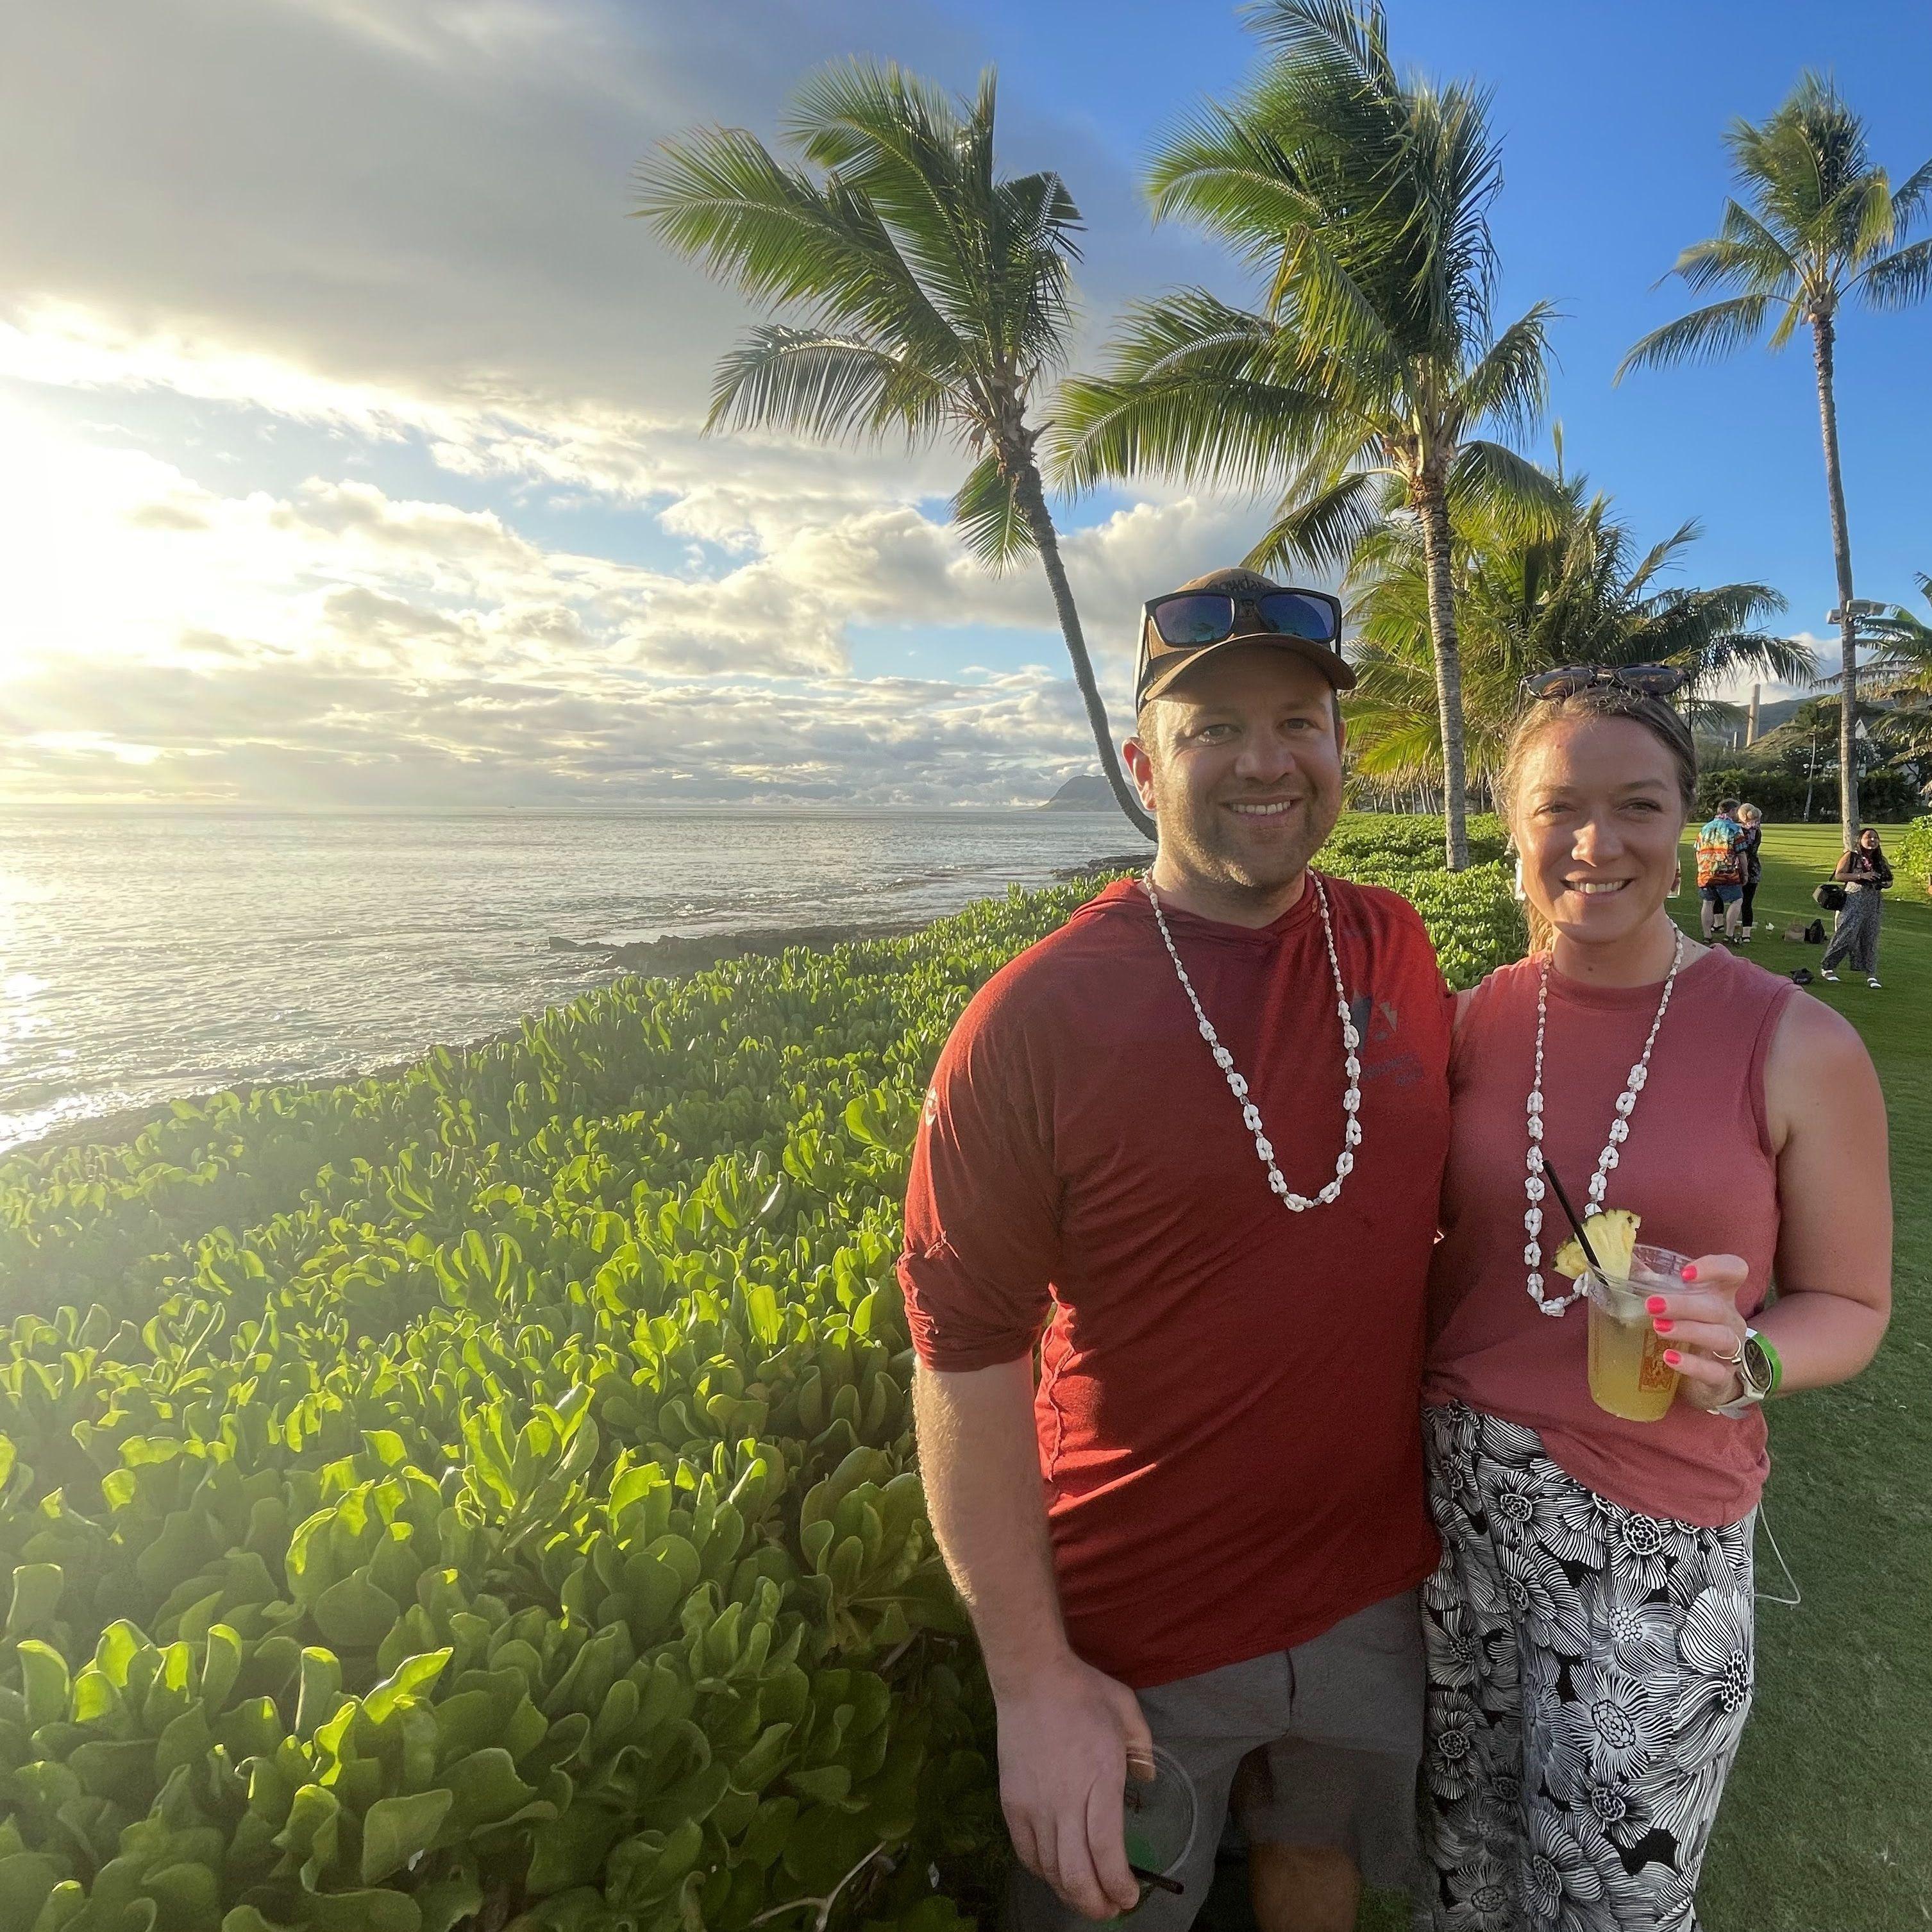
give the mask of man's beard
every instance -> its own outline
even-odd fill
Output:
[[[1297,835],[1259,850],[1244,844],[1223,814],[1223,801],[1188,811],[1184,800],[1157,798],[1162,856],[1203,884],[1224,893],[1265,898],[1279,892],[1300,876],[1333,830],[1341,809],[1339,790],[1333,796],[1312,790],[1305,793],[1294,814]]]

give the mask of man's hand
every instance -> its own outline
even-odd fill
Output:
[[[1016,1850],[1023,1864],[1046,1881],[1068,1905],[1095,1921],[1132,1910],[1138,1901],[1140,1888],[1129,1869],[1124,1840],[1123,1798],[1129,1773],[1145,1780],[1154,1773],[1151,1736],[1133,1691],[1069,1654],[1036,1675],[997,1690],[1001,1804]]]

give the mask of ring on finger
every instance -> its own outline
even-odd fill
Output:
[[[1739,1339],[1736,1344],[1736,1352],[1730,1354],[1714,1356],[1713,1359],[1723,1364],[1736,1367],[1741,1367],[1744,1360],[1744,1343],[1742,1339]]]

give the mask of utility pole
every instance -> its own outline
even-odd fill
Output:
[[[1747,748],[1754,745],[1760,734],[1761,685],[1754,682],[1751,690],[1748,714],[1745,743]]]

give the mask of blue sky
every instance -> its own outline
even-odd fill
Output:
[[[100,0],[91,9],[14,8],[0,17],[0,165],[22,190],[0,202],[0,519],[14,559],[0,616],[0,800],[128,798],[313,805],[856,799],[872,802],[1028,802],[1091,760],[1037,572],[992,580],[964,557],[944,521],[956,457],[820,450],[698,434],[710,363],[749,314],[626,220],[631,167],[656,140],[698,120],[773,130],[788,92],[812,65],[844,53],[886,55],[959,86],[998,63],[1004,165],[1060,168],[1088,216],[1083,357],[1124,300],[1190,279],[1242,291],[1227,260],[1183,230],[1150,226],[1136,180],[1153,140],[1192,99],[1239,84],[1253,44],[1220,0],[741,0],[712,8],[654,0]],[[1610,382],[1629,343],[1687,304],[1680,285],[1652,286],[1722,209],[1727,118],[1770,112],[1808,64],[1829,69],[1870,124],[1876,157],[1900,176],[1932,154],[1932,9],[1878,0],[1850,5],[1395,1],[1392,38],[1406,63],[1490,83],[1507,176],[1495,210],[1505,318],[1543,297],[1562,304],[1554,404],[1568,452],[1652,542],[1696,517],[1694,580],[1760,579],[1788,595],[1791,632],[1819,633],[1834,595],[1808,352]],[[1844,320],[1839,390],[1859,592],[1904,599],[1932,561],[1924,440],[1931,309]],[[1160,485],[1064,506],[1070,569],[1118,714],[1139,598],[1245,550],[1265,507]]]
[[[1731,184],[1721,134],[1732,116],[1762,118],[1809,65],[1832,73],[1870,125],[1874,158],[1900,180],[1932,154],[1932,7],[1884,0],[1834,7],[1786,0],[1614,1],[1392,0],[1391,41],[1401,59],[1438,78],[1472,75],[1493,89],[1492,124],[1504,137],[1504,184],[1492,215],[1504,274],[1498,313],[1510,317],[1540,298],[1562,304],[1552,413],[1564,424],[1568,460],[1613,493],[1645,532],[1659,536],[1694,515],[1707,533],[1692,554],[1706,578],[1772,582],[1791,598],[1790,625],[1818,629],[1835,600],[1813,370],[1803,339],[1776,357],[1754,351],[1718,365],[1611,380],[1633,341],[1695,303],[1679,282],[1654,288],[1682,247],[1714,231]],[[1228,8],[1142,0],[984,0],[971,14],[1001,73],[1008,106],[1079,122],[1133,170],[1179,108],[1197,96],[1225,92],[1249,69],[1252,44]],[[1932,427],[1932,307],[1901,315],[1850,312],[1841,326],[1840,428],[1860,594],[1911,598],[1914,572],[1932,570],[1932,488],[1913,475],[1906,439]],[[1089,278],[1132,286],[1132,235],[1123,232]]]

